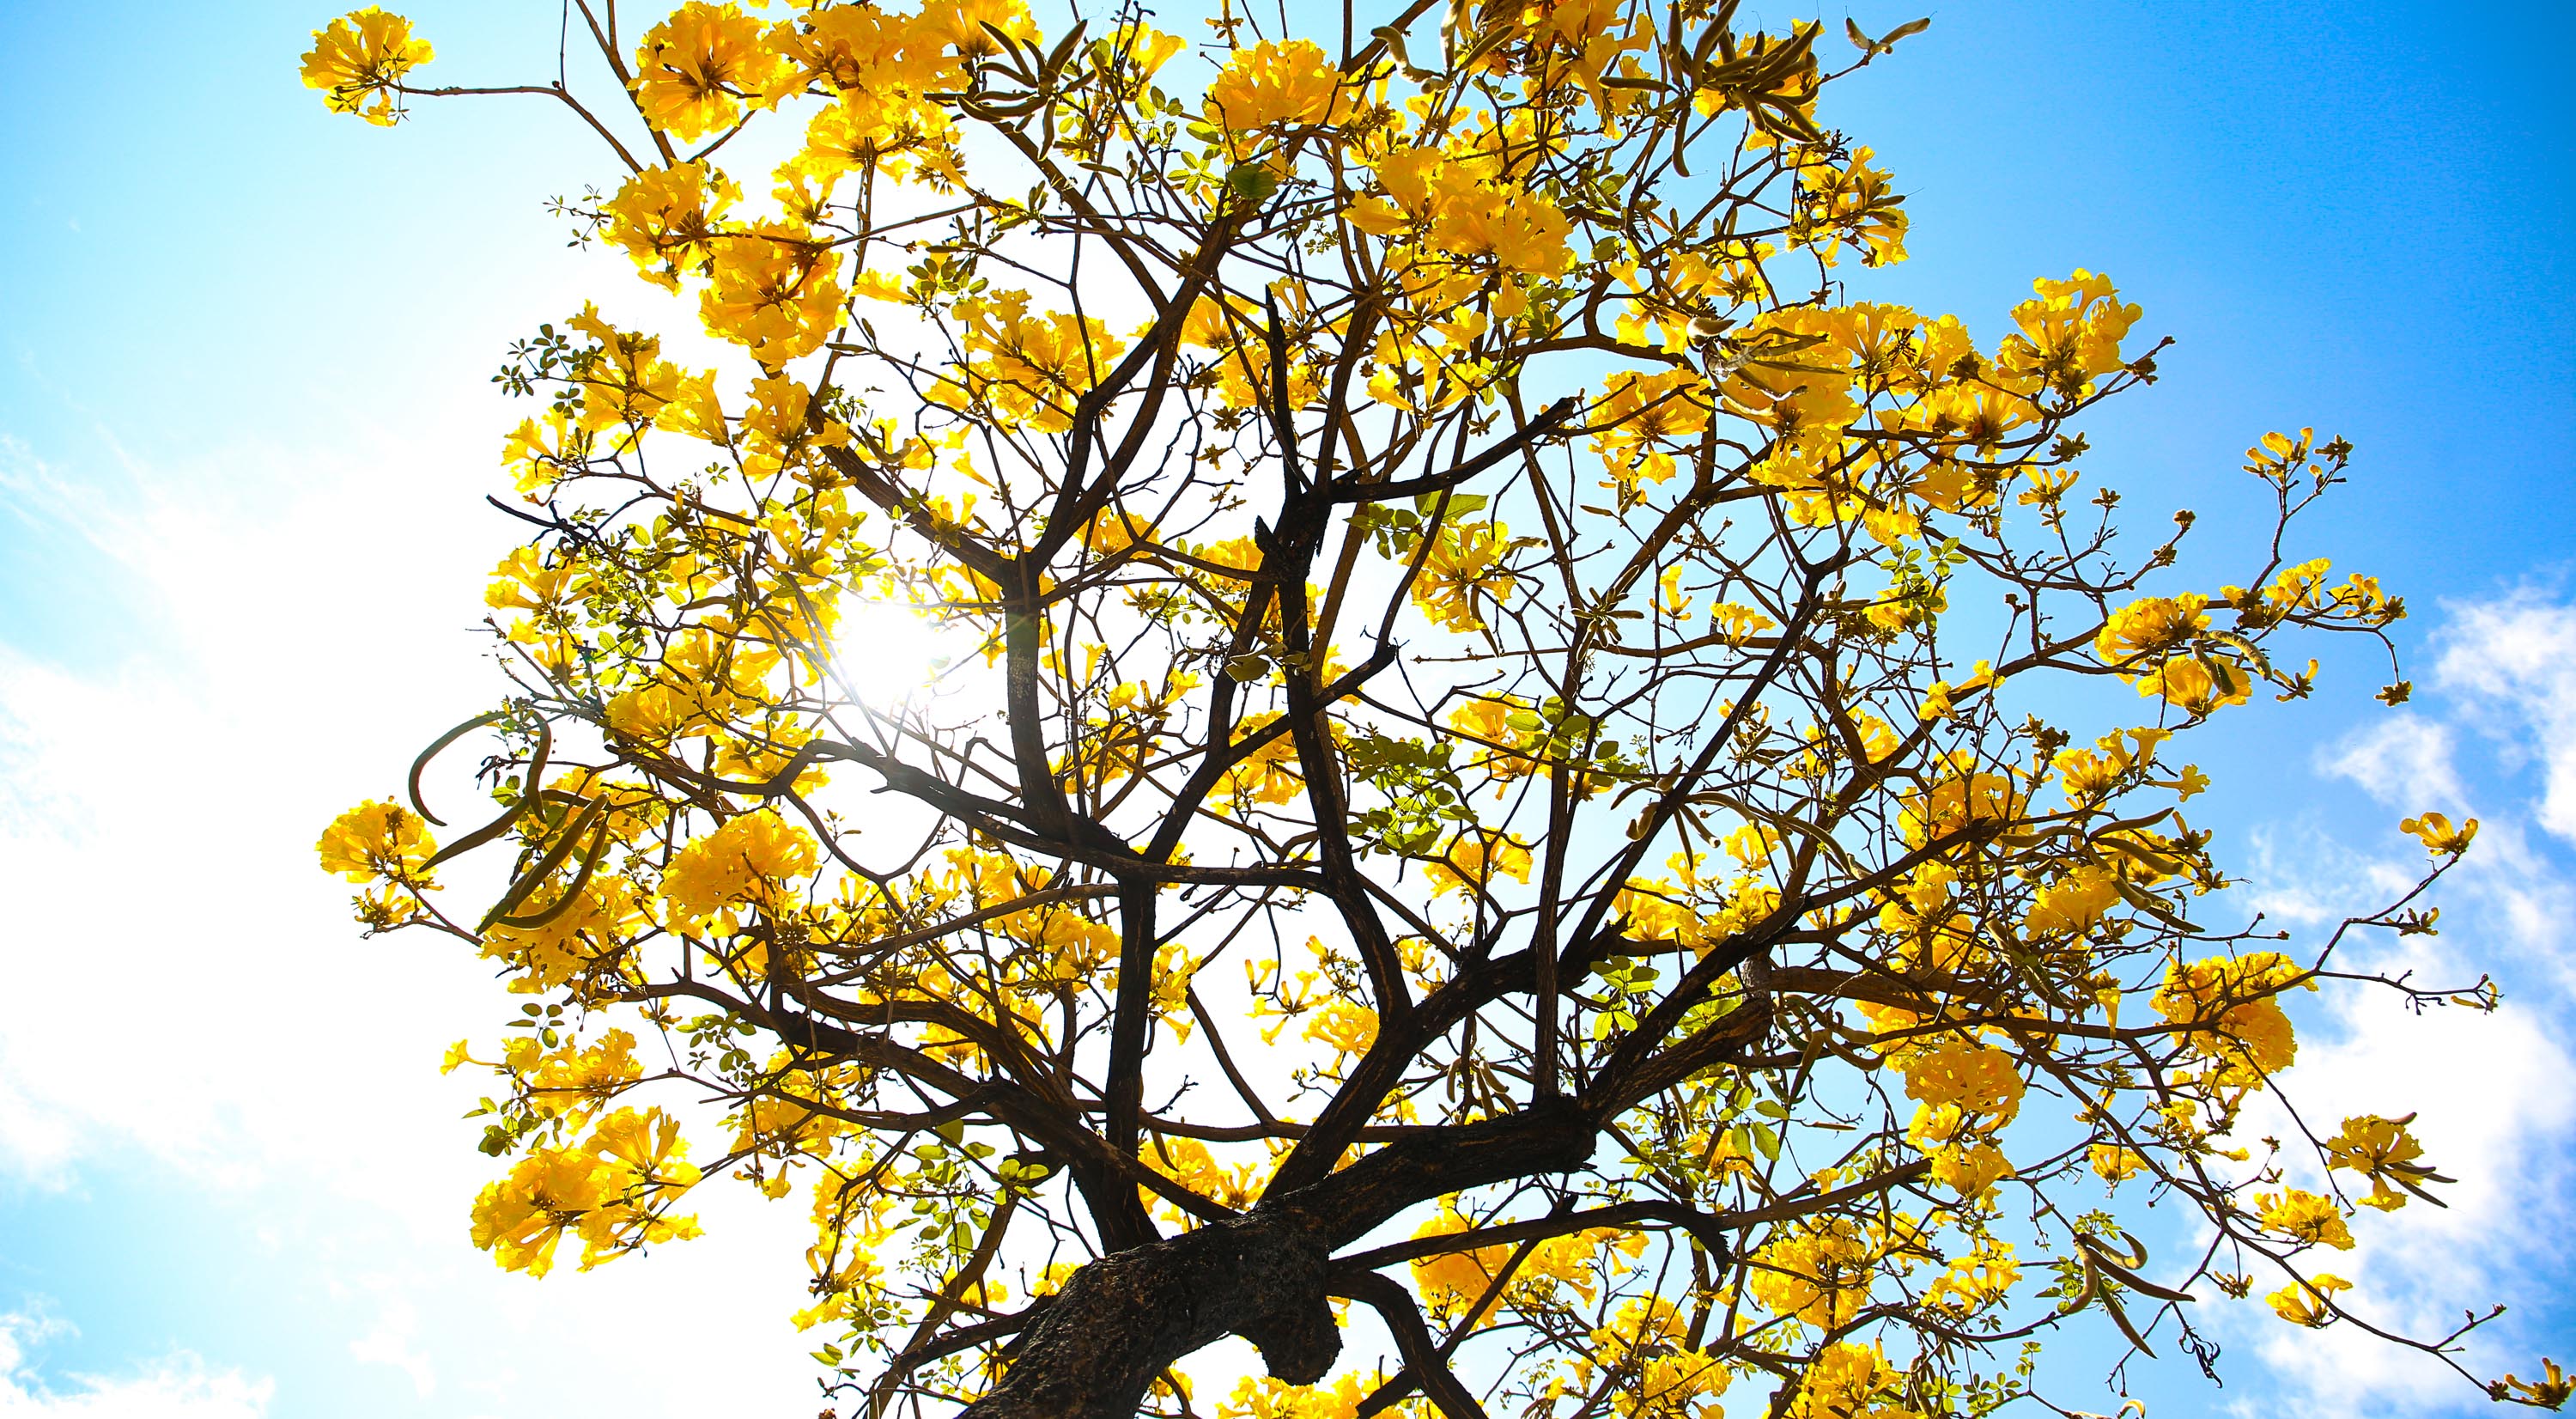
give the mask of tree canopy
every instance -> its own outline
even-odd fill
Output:
[[[523,95],[600,144],[559,213],[652,286],[537,323],[495,378],[534,407],[501,455],[527,540],[490,579],[496,698],[320,841],[370,930],[443,932],[487,958],[525,1004],[446,1063],[494,1075],[472,1239],[534,1276],[693,1236],[689,1194],[734,1181],[812,1211],[810,1327],[825,1388],[847,1412],[1041,1416],[1949,1416],[2037,1406],[2037,1338],[2081,1325],[2213,1363],[2199,1302],[2261,1296],[2287,1325],[2356,1327],[2452,1359],[2460,1335],[2401,1335],[2329,1266],[2362,1228],[2402,1226],[2447,1183],[2401,1116],[2308,1120],[2256,1142],[2299,1052],[2285,998],[2327,988],[2491,1010],[2487,980],[2431,986],[2345,966],[2356,933],[2432,931],[2424,899],[2478,826],[2423,815],[2424,881],[2385,909],[2305,940],[2233,918],[2189,745],[2257,697],[2308,697],[2320,635],[2388,641],[2402,601],[2302,544],[2297,519],[2346,476],[2344,441],[2266,432],[2245,456],[2257,551],[2230,584],[2183,585],[2173,565],[2193,514],[2141,532],[2083,471],[2088,410],[2154,381],[2158,345],[2104,275],[2039,279],[2000,340],[1867,296],[1871,269],[1904,259],[1905,201],[1870,149],[1832,126],[1826,92],[1925,27],[1739,29],[1734,0],[1481,0],[1219,15],[1194,42],[1124,4],[1045,31],[1019,0],[682,6],[652,20],[573,0],[551,79],[438,88],[408,20],[369,8],[318,30],[303,75],[333,109],[389,126],[430,95]],[[451,830],[422,795],[477,750],[492,817]],[[1188,1357],[1225,1336],[1250,1340],[1268,1373],[1198,1394]],[[2551,1364],[2489,1392],[2554,1408],[2570,1387]],[[2150,1202],[2189,1214],[2161,1256],[2126,1229]],[[926,674],[894,652],[912,627],[946,651]],[[472,854],[502,886],[441,895]]]

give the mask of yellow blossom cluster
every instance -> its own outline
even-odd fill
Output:
[[[434,57],[431,44],[412,35],[409,19],[369,6],[329,23],[325,29],[313,32],[314,48],[302,58],[302,78],[305,86],[322,90],[331,111],[352,114],[374,124],[391,127],[404,115],[397,94],[406,73]]]
[[[600,1120],[587,1139],[576,1145],[533,1147],[503,1178],[484,1187],[472,1211],[472,1240],[506,1268],[542,1277],[552,1266],[559,1241],[569,1233],[582,1242],[581,1267],[585,1270],[621,1252],[652,1243],[697,1236],[695,1219],[666,1216],[669,1199],[699,1181],[699,1171],[684,1161],[687,1150],[675,1120],[657,1110],[622,1109]]]
[[[2217,1062],[2214,1082],[2229,1088],[2255,1088],[2294,1063],[2297,1050],[2294,1028],[2276,997],[2301,979],[2303,971],[2279,952],[2255,952],[2173,964],[2149,1003],[2170,1022],[2191,1027],[2182,1034],[2186,1047]]]

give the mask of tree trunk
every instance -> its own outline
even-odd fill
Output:
[[[1402,1139],[1319,1181],[1263,1202],[1242,1216],[1106,1256],[1083,1267],[1027,1329],[1002,1381],[963,1412],[961,1419],[1133,1419],[1151,1382],[1180,1358],[1227,1335],[1241,1335],[1257,1346],[1272,1377],[1294,1384],[1312,1384],[1328,1373],[1341,1344],[1327,1298],[1331,1254],[1417,1202],[1482,1184],[1581,1167],[1590,1155],[1597,1129],[1589,1114],[1572,1105],[1556,1105]]]

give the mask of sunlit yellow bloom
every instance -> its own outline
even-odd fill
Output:
[[[471,1236],[476,1246],[491,1252],[502,1267],[542,1277],[551,1268],[558,1243],[569,1230],[583,1241],[581,1267],[585,1270],[636,1246],[697,1236],[695,1219],[662,1216],[662,1194],[681,1191],[698,1181],[698,1170],[684,1162],[687,1148],[679,1138],[677,1121],[659,1112],[624,1109],[600,1121],[588,1139],[576,1146],[532,1148],[503,1179],[485,1186],[473,1207]]]
[[[430,43],[413,37],[409,19],[370,6],[330,22],[325,29],[312,32],[315,46],[302,57],[302,80],[307,87],[324,90],[327,107],[334,112],[351,113],[379,126],[392,126],[404,116],[396,92],[407,71],[434,58]]]
[[[1842,241],[1858,242],[1864,266],[1890,265],[1905,260],[1904,239],[1911,223],[1886,171],[1871,164],[1873,150],[1865,146],[1852,149],[1848,165],[1839,168],[1828,162],[1811,162],[1797,169],[1804,201],[1796,234],[1830,264]]]
[[[954,312],[964,323],[963,342],[968,359],[955,378],[934,387],[930,397],[958,408],[981,399],[1010,421],[1054,433],[1070,428],[1075,403],[1108,373],[1127,345],[1098,320],[1066,313],[1031,314],[1026,291],[1003,291],[958,302]]]
[[[1350,106],[1340,72],[1332,66],[1322,47],[1311,40],[1264,41],[1233,53],[1207,94],[1208,121],[1231,131],[1242,132],[1277,124],[1301,126],[1329,123]]]
[[[2150,1003],[2169,1021],[2196,1025],[2182,1036],[2187,1047],[2223,1062],[2221,1081],[2232,1086],[2251,1086],[2291,1066],[2296,1056],[2295,1033],[2276,996],[2301,974],[2297,965],[2278,952],[2252,952],[2240,957],[2211,957],[2190,964],[2174,963]]]
[[[832,105],[818,112],[808,126],[804,148],[795,161],[798,169],[822,179],[875,171],[899,179],[914,171],[917,154],[949,152],[955,145],[955,127],[945,110],[903,91],[850,90]]]
[[[2117,1144],[2097,1143],[2088,1148],[2088,1162],[2094,1172],[2108,1182],[2116,1184],[2138,1173],[2144,1165],[2144,1157],[2135,1150]]]
[[[2121,342],[2142,313],[2140,306],[2120,303],[2108,278],[2080,270],[2066,281],[2043,279],[2034,282],[2039,298],[2016,306],[2011,313],[2020,331],[2004,340],[1998,364],[2008,374],[2051,387],[2072,399],[2090,388],[2092,380],[2122,367]]]
[[[741,195],[737,184],[703,161],[645,170],[630,177],[602,210],[608,219],[602,235],[629,254],[646,278],[676,291],[681,273],[701,268],[709,258],[715,223]]]
[[[2233,658],[2199,644],[2209,625],[2205,596],[2192,592],[2181,596],[2143,598],[2113,612],[2095,638],[2095,656],[2137,684],[2141,695],[2159,696],[2194,713],[2206,713],[2222,705],[2243,703],[2251,691],[2248,678]]]
[[[907,37],[907,54],[952,54],[961,60],[998,53],[1001,47],[990,31],[998,30],[1016,40],[1035,41],[1039,32],[1023,0],[926,0]],[[965,66],[952,63],[947,72],[962,76]]]
[[[2011,1054],[1997,1047],[1976,1045],[1953,1039],[1909,1054],[1897,1064],[1906,1076],[1906,1094],[1932,1109],[1956,1106],[1981,1132],[2013,1120],[2026,1088]]]
[[[2349,1250],[2355,1245],[2341,1210],[2327,1197],[2298,1189],[2289,1189],[2277,1194],[2265,1194],[2255,1199],[2263,1227],[2303,1243]]]
[[[1503,564],[1509,542],[1506,529],[1496,522],[1467,524],[1445,523],[1426,557],[1413,589],[1413,601],[1435,624],[1452,631],[1471,631],[1484,628],[1483,606],[1489,602],[1499,607],[1507,602],[1516,583]]]
[[[1695,440],[1708,429],[1714,400],[1703,379],[1691,370],[1644,375],[1622,372],[1608,378],[1604,397],[1588,420],[1597,430],[1592,444],[1620,481],[1666,481],[1677,471],[1670,445],[1676,441]]]
[[[2328,1306],[2328,1299],[2336,1293],[2351,1289],[2351,1283],[2332,1274],[2318,1273],[2305,1283],[2293,1283],[2266,1296],[2266,1301],[2282,1319],[2313,1328],[2321,1328],[2331,1324],[2335,1318]]]
[[[1507,833],[1470,830],[1461,832],[1449,844],[1442,859],[1425,865],[1425,876],[1432,882],[1435,894],[1457,891],[1470,894],[1491,889],[1493,877],[1499,873],[1527,883],[1533,860],[1528,847]]]
[[[1230,1170],[1220,1165],[1206,1144],[1196,1139],[1157,1137],[1140,1150],[1144,1162],[1153,1170],[1226,1207],[1243,1209],[1258,1199],[1259,1180],[1255,1163],[1240,1163]]]
[[[393,802],[377,800],[360,804],[337,817],[315,844],[323,870],[362,884],[380,879],[400,883],[429,886],[423,868],[438,850],[421,816]]]
[[[584,396],[577,424],[592,434],[622,425],[633,431],[652,424],[665,406],[680,394],[684,373],[679,367],[660,358],[660,337],[616,330],[598,315],[595,305],[588,304],[568,322],[574,330],[598,342],[599,351],[579,377]]]
[[[1997,1183],[2015,1174],[2015,1169],[1999,1148],[1988,1142],[1969,1143],[1954,1141],[1930,1151],[1932,1180],[1956,1192],[1965,1201],[1976,1202],[1984,1200]]]
[[[1755,1256],[1747,1285],[1753,1297],[1773,1313],[1796,1318],[1819,1329],[1834,1329],[1850,1321],[1865,1303],[1887,1247],[1867,1224],[1853,1217],[1825,1216],[1781,1229]]]
[[[2423,1149],[2407,1127],[2414,1117],[2411,1113],[2400,1120],[2365,1114],[2345,1119],[2339,1134],[2326,1142],[2329,1167],[2357,1171],[2372,1181],[2373,1190],[2363,1203],[2387,1212],[2404,1207],[2408,1196],[2391,1185],[2392,1178],[2419,1183],[2429,1180],[2449,1181],[2418,1161]]]
[[[738,5],[691,0],[646,33],[635,55],[635,100],[647,123],[686,142],[733,124],[742,114],[741,96],[749,95],[761,103],[782,77],[786,61],[765,43],[764,29],[759,20],[744,15]]]
[[[2424,843],[2429,853],[2436,857],[2455,857],[2465,852],[2477,834],[2480,822],[2473,817],[2455,828],[2445,814],[2429,812],[2420,816],[2403,820],[2400,825],[2401,830],[2417,837]]]
[[[741,345],[762,365],[772,369],[817,350],[839,322],[846,293],[832,274],[831,248],[806,229],[766,222],[752,233],[719,237],[712,244],[709,285],[699,300],[702,321],[710,332]]]
[[[1304,1032],[1306,1038],[1330,1044],[1343,1056],[1363,1054],[1375,1040],[1378,1028],[1377,1014],[1365,1006],[1345,998],[1337,998],[1328,1002],[1308,1019]]]
[[[674,857],[661,882],[661,894],[671,908],[674,924],[685,930],[730,907],[743,904],[774,911],[785,901],[789,883],[814,871],[818,861],[817,843],[803,827],[785,823],[774,813],[765,811],[737,816],[709,835],[687,845]]]
[[[1787,1412],[1787,1419],[1914,1419],[1916,1411],[1902,1403],[1905,1372],[1891,1365],[1876,1347],[1841,1341],[1820,1351],[1801,1380],[1797,1394]]]
[[[2084,932],[2092,928],[2120,899],[2116,874],[2106,867],[2090,864],[2079,866],[2039,891],[2025,920],[2025,930],[2034,936],[2066,935]]]
[[[1608,1324],[1593,1331],[1591,1352],[1600,1364],[1622,1374],[1624,1380],[1611,1391],[1611,1408],[1625,1419],[1713,1419],[1724,1412],[1719,1399],[1731,1385],[1732,1374],[1716,1356],[1689,1347],[1689,1322],[1679,1308],[1660,1296],[1641,1296],[1623,1302]]]

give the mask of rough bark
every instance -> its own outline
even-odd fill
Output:
[[[1334,1291],[1329,1256],[1415,1203],[1483,1183],[1580,1168],[1592,1153],[1598,1123],[1570,1102],[1404,1138],[1315,1183],[1264,1201],[1248,1213],[1177,1236],[1112,1253],[1082,1268],[1029,1327],[1001,1383],[964,1411],[963,1419],[1131,1419],[1152,1381],[1178,1359],[1227,1335],[1241,1335],[1258,1347],[1270,1375],[1290,1383],[1313,1383],[1327,1373],[1341,1346],[1326,1296]]]
[[[966,1410],[963,1419],[1132,1419],[1150,1383],[1180,1357],[1228,1335],[1240,1334],[1256,1344],[1271,1375],[1300,1384],[1321,1380],[1340,1350],[1340,1336],[1324,1294],[1328,1258],[1324,1240],[1291,1217],[1256,1213],[1106,1256],[1077,1272],[1028,1333],[1002,1382]]]

